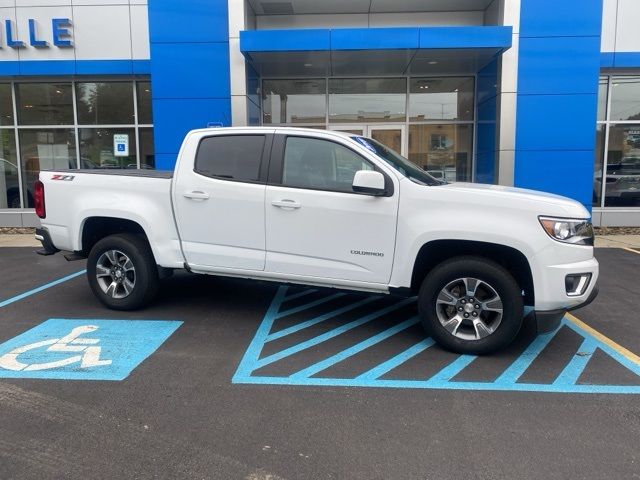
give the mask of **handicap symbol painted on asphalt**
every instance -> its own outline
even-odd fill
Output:
[[[99,343],[100,339],[96,338],[79,338],[82,334],[96,331],[99,327],[92,325],[86,325],[74,328],[69,334],[61,338],[55,338],[36,342],[16,348],[0,357],[0,368],[17,371],[29,371],[53,369],[79,362],[80,362],[80,368],[85,368],[111,364],[113,360],[100,360],[101,346],[91,346]],[[18,356],[24,353],[48,345],[47,352],[82,352],[82,355],[76,355],[58,360],[41,363],[28,364],[18,361]]]
[[[51,319],[0,345],[0,378],[39,378],[62,379],[107,380],[121,380],[127,377],[133,369],[156,350],[183,322],[176,321],[138,320],[83,320]]]

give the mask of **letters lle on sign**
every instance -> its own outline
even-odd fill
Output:
[[[71,34],[70,28],[72,25],[70,20],[66,18],[53,18],[51,21],[52,33],[51,44],[58,47],[72,47]],[[27,44],[22,40],[18,38],[16,29],[12,20],[6,19],[4,23],[4,27],[6,40],[6,45],[15,49],[24,48]],[[37,24],[35,19],[28,19],[29,45],[36,48],[49,48],[50,42],[38,36]]]

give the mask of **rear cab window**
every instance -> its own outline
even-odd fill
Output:
[[[217,135],[204,138],[200,141],[196,155],[194,167],[195,172],[208,177],[232,181],[253,183],[260,182],[261,162],[266,139],[265,135],[250,135]]]

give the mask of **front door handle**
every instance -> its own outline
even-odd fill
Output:
[[[211,196],[207,193],[202,191],[193,191],[189,192],[185,192],[183,195],[185,198],[193,200],[200,201],[208,200]]]
[[[271,202],[273,206],[284,209],[297,209],[301,208],[301,203],[295,201],[290,199],[284,199],[280,200],[275,200]]]

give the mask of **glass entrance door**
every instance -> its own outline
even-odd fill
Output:
[[[379,142],[406,157],[406,129],[405,125],[389,124],[371,124],[369,125],[348,125],[330,126],[328,129],[361,135],[371,138]]]

